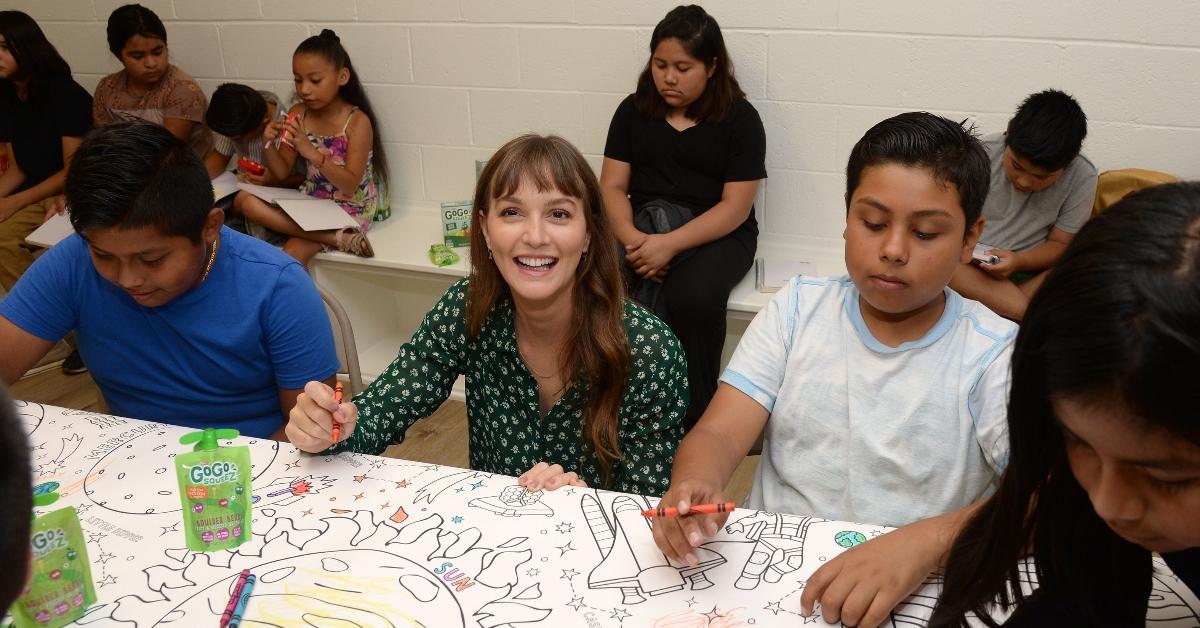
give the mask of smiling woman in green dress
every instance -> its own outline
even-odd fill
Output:
[[[380,453],[387,445],[401,441],[407,428],[442,405],[458,375],[466,375],[471,468],[515,476],[530,490],[552,489],[569,484],[648,494],[666,490],[674,452],[682,435],[681,417],[688,404],[685,360],[677,340],[665,324],[625,297],[619,262],[597,180],[578,150],[561,138],[524,135],[500,148],[482,172],[475,192],[471,232],[472,273],[443,295],[385,373],[352,401],[338,404],[325,384],[310,382],[292,410],[286,431],[291,442],[304,451]],[[342,422],[343,442],[332,442],[332,421]]]

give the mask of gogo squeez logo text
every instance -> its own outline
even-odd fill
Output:
[[[227,461],[219,461],[204,465],[191,466],[189,476],[192,483],[198,485],[213,485],[237,480],[238,473],[237,465]]]
[[[45,555],[56,550],[66,547],[67,542],[65,532],[59,528],[46,530],[37,532],[32,535],[31,541],[34,557],[35,559],[39,559]]]

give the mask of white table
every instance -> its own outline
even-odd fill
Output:
[[[253,539],[235,550],[204,554],[185,549],[173,461],[183,428],[31,403],[17,402],[33,447],[36,483],[58,482],[61,498],[51,509],[73,504],[79,511],[99,600],[79,624],[90,626],[215,626],[238,571],[247,567],[258,577],[243,625],[324,625],[322,618],[340,618],[364,626],[517,626],[538,623],[555,626],[791,626],[824,621],[798,616],[799,598],[806,576],[844,547],[882,534],[887,528],[754,511],[735,511],[721,536],[704,546],[696,568],[673,567],[653,544],[649,524],[638,512],[655,502],[644,497],[589,489],[566,488],[529,500],[510,477],[367,455],[312,456],[269,440],[238,438],[251,448],[254,479]],[[1154,585],[1161,599],[1153,619],[1174,618],[1154,625],[1195,626],[1198,606],[1170,576],[1160,576]],[[932,581],[893,613],[891,626],[920,626],[931,610],[939,585]]]

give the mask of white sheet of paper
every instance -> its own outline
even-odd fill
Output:
[[[263,186],[242,182],[238,182],[237,187],[250,193],[268,202],[275,202],[282,199],[303,200],[307,200],[312,199],[312,197],[295,189]]]
[[[583,487],[530,492],[501,474],[346,452],[333,456],[311,456],[268,440],[239,437],[229,444],[248,447],[254,468],[252,522],[248,541],[236,550],[202,554],[185,550],[181,500],[170,454],[186,451],[177,440],[191,429],[17,401],[15,423],[27,433],[39,492],[61,484],[66,487],[56,505],[36,508],[39,514],[70,506],[77,509],[98,599],[84,620],[90,625],[207,625],[228,600],[230,583],[243,568],[259,577],[244,617],[248,625],[307,625],[314,612],[358,625],[539,626],[616,628],[755,624],[753,628],[796,627],[802,584],[823,561],[886,532],[886,527],[738,508],[714,537],[695,549],[696,566],[672,564],[654,544],[651,525],[639,511],[653,508],[658,499]],[[1147,625],[1156,628],[1193,628],[1200,603],[1156,556]],[[882,626],[924,626],[942,589],[942,575],[936,574],[896,608]],[[1019,565],[1020,587],[1028,595],[1037,576],[1033,564]],[[811,624],[828,627],[816,614]]]
[[[218,200],[235,193],[239,190],[239,183],[236,177],[232,172],[227,171],[212,180],[212,184],[214,191],[214,198]]]
[[[347,227],[357,227],[358,223],[333,201],[326,199],[315,199],[306,196],[304,200],[284,199],[275,199],[276,203],[305,231],[314,231],[334,229],[341,229]]]
[[[770,258],[762,258],[761,274],[756,282],[759,291],[766,292],[773,292],[779,290],[793,277],[797,275],[812,276],[817,275],[817,269],[815,263],[809,261],[789,260]]]
[[[53,216],[26,237],[25,241],[32,244],[49,248],[75,232],[70,222],[68,215],[64,213]]]

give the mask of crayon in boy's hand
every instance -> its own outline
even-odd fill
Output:
[[[334,391],[334,398],[339,407],[342,403],[344,391],[342,382],[337,382]],[[334,419],[333,418],[332,435],[332,440],[334,444],[338,443],[340,439],[341,423]]]
[[[723,503],[696,504],[691,506],[686,516],[690,516],[696,514],[709,514],[734,512],[736,505],[733,501]],[[681,516],[677,508],[673,507],[665,507],[660,505],[656,508],[643,511],[642,514],[645,517],[674,517]]]

